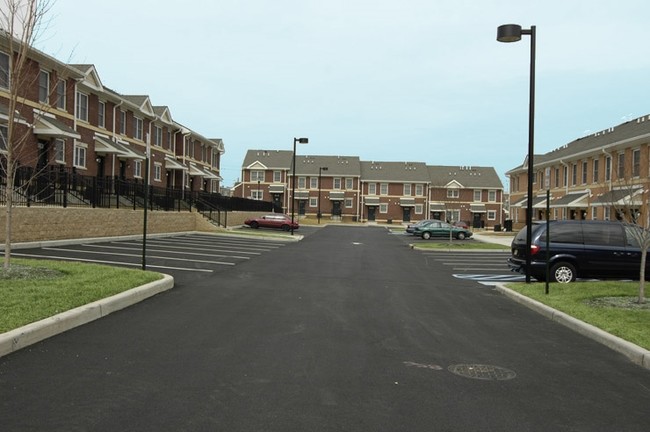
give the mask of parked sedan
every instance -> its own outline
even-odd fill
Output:
[[[292,222],[291,217],[285,214],[268,214],[260,217],[246,219],[243,223],[255,229],[262,227],[265,228],[274,228],[281,229],[284,231],[289,231],[292,227],[292,223],[294,230],[298,229],[299,225],[297,221]]]
[[[449,238],[451,232],[451,237],[461,240],[471,237],[473,233],[469,230],[461,227],[454,226],[445,222],[435,220],[414,228],[414,235],[420,236],[424,239],[428,239],[432,237],[444,237]]]
[[[412,234],[414,233],[415,227],[421,226],[434,220],[425,219],[412,224],[408,224],[406,230],[407,233]]]

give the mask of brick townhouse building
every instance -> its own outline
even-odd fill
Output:
[[[605,220],[621,219],[626,211],[647,214],[648,190],[650,183],[650,115],[646,115],[599,132],[577,139],[550,152],[534,156],[533,173],[533,220],[545,220],[547,188],[550,193],[549,209],[551,219],[582,219]],[[510,208],[514,225],[519,228],[525,224],[527,203],[527,158],[522,165],[506,172],[510,179]]]
[[[104,85],[95,66],[88,64],[66,64],[38,50],[30,48],[26,67],[18,77],[12,68],[18,54],[10,51],[10,44],[6,33],[0,36],[0,154],[6,154],[11,88],[17,92],[16,118],[14,122],[14,139],[18,136],[25,137],[25,143],[15,155],[20,167],[41,173],[54,172],[65,172],[71,175],[96,177],[100,179],[121,179],[143,183],[147,148],[150,147],[149,170],[150,185],[165,188],[195,191],[218,192],[220,185],[220,161],[225,148],[222,139],[210,139],[174,120],[168,106],[155,106],[147,95],[122,95]]]
[[[462,220],[480,227],[491,228],[504,223],[503,204],[503,186],[493,167],[429,166],[422,162],[395,162],[361,161],[357,156],[302,156],[296,155],[296,180],[294,210],[299,217],[317,218],[319,209],[324,219],[331,220],[407,223],[429,218],[454,221]],[[273,201],[288,214],[291,210],[292,174],[292,151],[278,150],[248,150],[242,166],[241,181],[234,186],[233,196]]]

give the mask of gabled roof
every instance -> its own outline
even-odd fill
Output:
[[[427,166],[432,186],[437,187],[446,187],[450,182],[454,181],[460,184],[464,188],[484,188],[503,189],[503,185],[496,172],[493,167],[455,166]]]
[[[150,116],[155,116],[154,110],[149,97],[145,95],[123,95],[122,98],[126,101],[137,107],[141,112]]]
[[[98,73],[94,65],[90,64],[71,64],[69,66],[81,72],[84,76],[82,84],[96,91],[100,92],[104,92],[104,87],[102,83]]]
[[[257,162],[258,162],[268,169],[283,169],[287,170],[291,167],[293,152],[286,150],[248,150],[243,163],[243,168],[245,169]]]
[[[319,168],[324,167],[328,169],[322,171],[322,175],[330,177],[335,176],[359,177],[361,172],[360,165],[360,161],[358,157],[350,156],[296,156],[296,174],[309,175],[319,175]]]
[[[381,181],[397,183],[413,182],[420,183],[430,183],[429,175],[426,164],[421,162],[384,162],[370,161],[372,162],[361,161],[361,175],[364,181]]]
[[[173,121],[169,107],[165,106],[154,106],[153,109],[154,114],[159,118],[165,123],[169,124],[173,124]]]

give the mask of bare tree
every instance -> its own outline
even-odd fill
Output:
[[[650,215],[647,197],[649,184],[643,184],[626,182],[619,190],[618,198],[613,196],[612,203],[617,217],[625,226],[627,236],[641,249],[641,257],[639,277],[638,303],[645,303],[645,274],[647,258],[647,252],[650,247]]]
[[[31,124],[22,114],[30,89],[33,89],[38,77],[31,68],[31,53],[38,36],[45,27],[45,19],[52,6],[51,0],[0,0],[0,35],[5,41],[9,57],[6,65],[2,65],[1,76],[6,82],[1,83],[8,89],[7,106],[7,120],[6,133],[3,137],[3,160],[2,168],[6,183],[3,193],[6,206],[5,242],[4,257],[4,268],[10,267],[14,199],[18,191],[16,185],[16,174],[20,162],[35,160],[35,148]]]

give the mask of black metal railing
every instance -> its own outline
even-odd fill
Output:
[[[249,211],[282,212],[281,207],[271,202],[224,196],[220,194],[200,191],[191,191],[166,187],[146,186],[141,179],[121,179],[117,177],[95,176],[87,176],[79,173],[76,169],[59,166],[50,166],[39,170],[29,167],[21,167],[16,171],[12,196],[14,205],[19,206],[83,207],[102,208],[142,208],[146,205],[148,209],[164,211],[198,211],[212,222],[221,226],[227,226],[227,213],[231,211]],[[6,177],[0,175],[0,205],[6,205]]]

